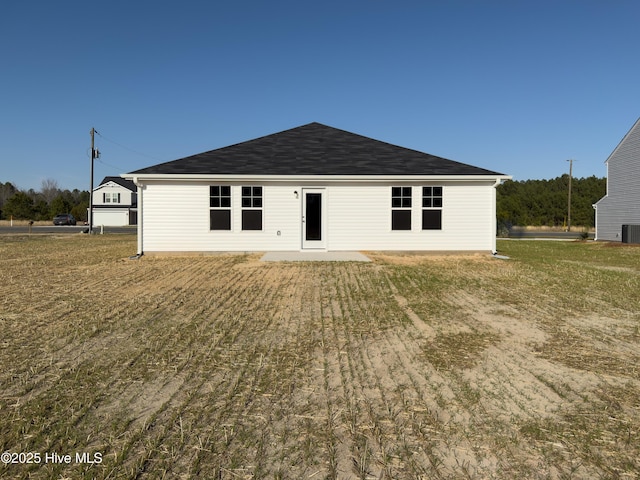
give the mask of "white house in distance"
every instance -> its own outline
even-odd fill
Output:
[[[640,118],[633,126],[606,160],[607,172],[607,186],[606,195],[594,205],[596,222],[596,240],[623,241],[623,225],[640,225]],[[640,242],[637,237],[633,243]],[[640,227],[633,227],[637,232]],[[633,236],[638,237],[638,232]]]
[[[103,180],[93,191],[93,225],[98,226],[117,226],[136,225],[137,221],[137,187],[131,180],[127,180],[123,178],[114,176],[107,176]]]
[[[496,251],[496,186],[510,176],[390,144],[317,123],[302,126],[252,140],[142,169],[121,176],[136,183],[138,190],[138,254],[160,252],[257,251],[354,251],[365,250]]]

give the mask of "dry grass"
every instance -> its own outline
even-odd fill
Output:
[[[30,224],[30,220],[0,220],[0,226],[6,226],[4,227],[13,226],[26,226]],[[37,226],[52,226],[52,220],[42,220],[40,221],[34,221],[32,225]]]
[[[640,348],[640,249],[562,242],[501,242],[500,247],[513,258],[506,262],[481,256],[407,256],[372,254],[373,263],[260,263],[258,255],[236,255],[127,258],[136,250],[133,236],[1,237],[0,356],[0,451],[103,455],[100,464],[64,464],[0,465],[1,478],[284,478],[297,479],[558,478],[637,478],[640,467]]]

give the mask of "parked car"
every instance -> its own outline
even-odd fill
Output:
[[[76,225],[76,220],[73,215],[69,214],[59,214],[54,217],[53,222],[54,225]]]

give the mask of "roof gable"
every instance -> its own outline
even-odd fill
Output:
[[[503,175],[495,172],[387,143],[317,123],[310,124],[229,146],[134,171],[129,174],[155,174],[178,175],[190,174],[245,175],[378,175],[382,176],[407,175]]]
[[[632,146],[630,147],[632,148],[640,143],[640,117],[625,135],[612,152],[604,163],[608,164],[611,159],[616,157],[616,156],[621,149],[628,144]]]
[[[137,188],[134,182],[117,176],[106,176],[100,183],[98,187],[94,188],[97,190],[102,187],[109,183],[114,183],[131,191],[136,193]]]

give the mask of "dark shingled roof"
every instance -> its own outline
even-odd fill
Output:
[[[109,182],[113,182],[117,184],[134,192],[136,192],[137,188],[134,182],[117,176],[106,176],[102,181],[98,187],[105,184]]]
[[[394,145],[317,123],[311,123],[299,127],[229,146],[134,171],[129,174],[168,174],[259,175],[463,175],[502,175],[495,172]]]

